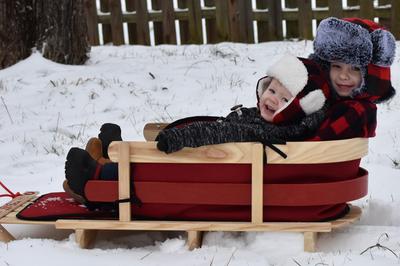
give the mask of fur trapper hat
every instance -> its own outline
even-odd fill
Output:
[[[331,17],[321,21],[317,29],[317,33],[314,42],[314,53],[321,59],[330,62],[337,61],[361,67],[366,66],[371,63],[380,66],[390,66],[393,62],[395,54],[395,38],[391,33],[378,24],[370,20],[355,18],[350,18],[340,19]]]
[[[380,25],[370,20],[355,18],[348,18],[340,19],[331,17],[321,21],[317,29],[317,33],[314,42],[314,54],[310,55],[310,58],[316,61],[323,67],[329,69],[329,62],[338,61],[360,67],[362,75],[362,82],[360,88],[353,91],[351,97],[356,97],[369,98],[376,103],[385,101],[391,98],[396,93],[390,82],[390,65],[394,62],[396,44],[394,36]]]
[[[257,99],[258,103],[261,96],[267,88],[272,78],[276,79],[285,87],[289,90],[294,97],[284,106],[279,110],[276,111],[273,119],[273,123],[280,123],[292,121],[313,113],[321,109],[325,103],[329,93],[329,88],[322,72],[317,64],[311,60],[303,58],[299,58],[291,55],[285,55],[268,69],[267,76],[259,80],[257,86]]]

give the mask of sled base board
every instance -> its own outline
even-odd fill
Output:
[[[76,241],[81,248],[88,248],[92,246],[99,230],[120,230],[175,231],[187,231],[187,245],[190,250],[201,247],[202,242],[203,232],[212,231],[241,231],[245,232],[266,231],[299,232],[304,234],[304,251],[311,252],[316,251],[316,243],[319,232],[330,232],[335,229],[343,227],[357,221],[361,215],[361,208],[351,205],[349,213],[345,216],[336,220],[327,222],[266,222],[262,223],[242,222],[216,222],[194,221],[133,221],[105,220],[72,220],[60,219],[56,221],[40,221],[20,220],[15,216],[19,211],[31,202],[35,200],[35,197],[30,197],[28,201],[21,205],[17,206],[6,215],[0,219],[0,242],[7,242],[15,240],[14,236],[3,227],[4,224],[54,225],[56,229],[71,229],[75,231],[75,235]]]
[[[356,206],[351,206],[349,213],[345,216],[337,220],[326,222],[267,222],[258,224],[249,222],[214,222],[192,221],[127,221],[83,220],[57,220],[54,226],[58,229],[72,229],[79,232],[78,242],[81,247],[87,247],[85,240],[89,242],[93,240],[96,231],[101,230],[134,230],[157,231],[186,231],[188,235],[188,240],[187,245],[190,250],[201,247],[203,232],[212,231],[241,231],[245,232],[264,231],[299,232],[304,234],[304,250],[308,252],[315,252],[317,237],[319,232],[330,232],[335,229],[348,225],[358,220],[361,215],[361,209]]]

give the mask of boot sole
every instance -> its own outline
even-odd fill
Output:
[[[79,203],[83,204],[87,203],[86,202],[85,198],[79,195],[74,192],[73,191],[70,187],[68,183],[68,180],[64,180],[63,184],[63,188],[66,193],[70,195],[73,199]]]

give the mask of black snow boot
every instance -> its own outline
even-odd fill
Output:
[[[71,148],[67,155],[67,158],[65,164],[65,174],[67,181],[63,185],[65,191],[70,194],[73,198],[78,200],[80,203],[84,203],[85,199],[84,190],[87,181],[91,179],[95,179],[96,169],[100,165],[90,156],[88,152],[82,149],[78,148]]]
[[[108,148],[109,144],[113,141],[122,141],[121,133],[121,129],[118,125],[110,123],[106,123],[101,126],[99,135],[98,136],[102,143],[102,147],[103,157],[107,159],[109,159],[108,152]]]

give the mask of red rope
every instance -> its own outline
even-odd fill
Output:
[[[21,195],[19,192],[15,193],[14,193],[0,181],[0,186],[9,193],[7,194],[0,194],[0,197],[9,197],[13,198],[17,197]]]

